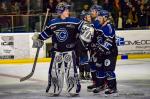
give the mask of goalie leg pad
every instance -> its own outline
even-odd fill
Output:
[[[63,59],[62,61],[63,57],[62,54],[59,52],[54,52],[54,54],[52,56],[52,60],[49,70],[49,82],[46,92],[48,92],[54,95],[59,95],[61,92],[63,87],[64,79],[63,64]]]
[[[65,77],[67,85],[67,91],[70,95],[74,95],[79,93],[81,88],[81,87],[78,76],[77,70],[76,61],[75,62],[76,58],[75,53],[73,51],[69,51],[65,53],[64,56],[65,71]]]

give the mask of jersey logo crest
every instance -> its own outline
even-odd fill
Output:
[[[64,28],[59,28],[59,29],[55,31],[57,39],[59,42],[63,42],[67,40],[66,39],[68,38],[68,33],[66,29]]]

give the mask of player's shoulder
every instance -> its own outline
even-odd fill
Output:
[[[59,18],[55,18],[49,21],[48,24],[50,26],[56,24],[65,23],[78,24],[80,23],[80,19],[73,17],[69,17],[65,20],[63,20]]]
[[[94,20],[92,23],[94,26],[94,28],[98,29],[102,26],[101,25],[98,20]]]
[[[108,36],[113,36],[115,34],[115,30],[113,26],[111,26],[113,25],[109,23],[105,25],[105,27],[104,25],[102,29],[105,35]]]
[[[111,23],[107,23],[106,26],[108,28],[112,28],[113,30],[113,27]]]
[[[48,26],[50,26],[59,22],[59,19],[57,18],[55,18],[48,21]]]
[[[60,22],[60,19],[59,18],[55,18],[51,20],[51,24],[54,24]]]
[[[68,17],[67,20],[67,22],[71,22],[77,24],[81,21],[79,18],[73,17]]]

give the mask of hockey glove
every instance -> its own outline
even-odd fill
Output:
[[[41,48],[42,47],[44,43],[42,39],[41,41],[39,38],[39,34],[35,33],[32,37],[33,43],[32,47],[35,48]]]

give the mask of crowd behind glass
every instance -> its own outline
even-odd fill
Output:
[[[89,11],[90,7],[93,5],[101,5],[105,10],[109,11],[111,16],[110,18],[116,29],[134,29],[149,28],[150,24],[150,0],[0,0],[0,32],[31,32],[37,30],[37,31],[41,31],[41,29],[37,28],[42,25],[45,13],[46,13],[46,9],[49,8],[50,9],[49,18],[51,18],[55,16],[55,8],[58,3],[64,1],[71,5],[71,9],[70,10],[75,13],[74,15],[79,17],[80,12],[83,11]]]

